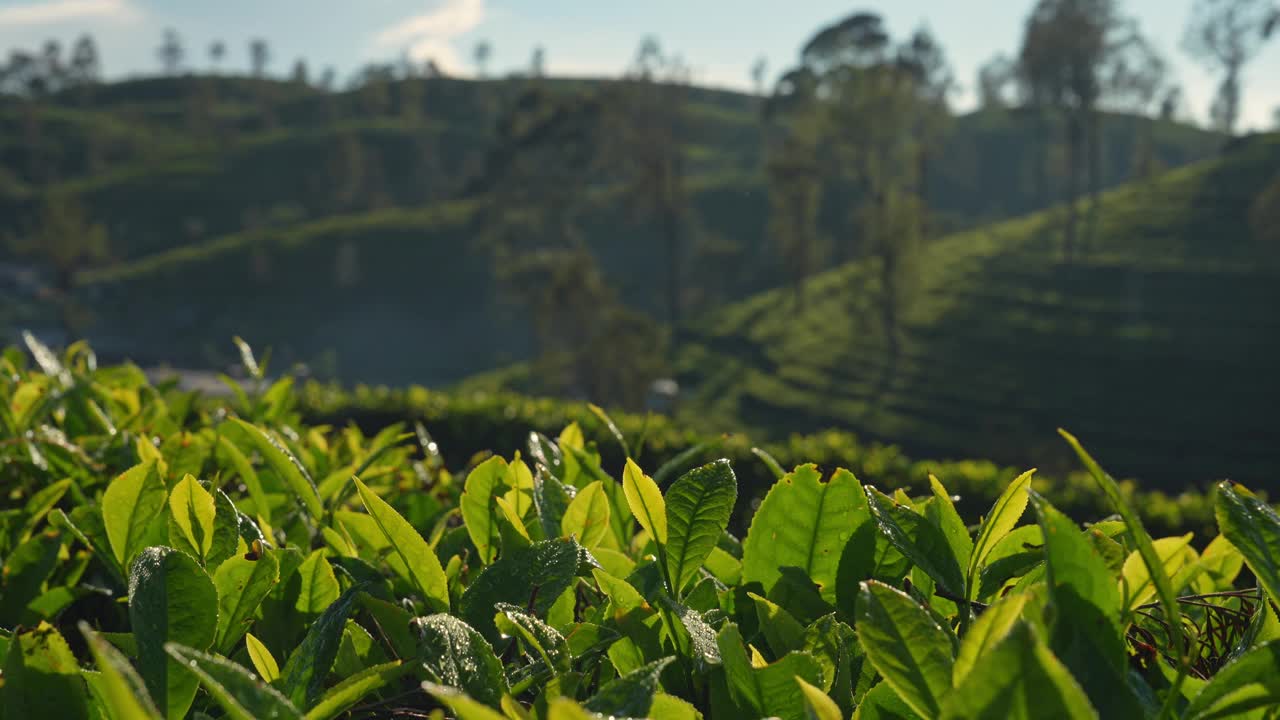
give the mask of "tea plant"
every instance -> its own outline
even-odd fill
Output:
[[[968,524],[936,478],[918,495],[884,493],[842,469],[824,477],[813,464],[778,473],[741,542],[726,530],[741,498],[732,464],[607,467],[575,423],[553,438],[534,432],[512,457],[479,456],[455,475],[425,428],[394,425],[370,437],[356,429],[305,425],[294,411],[290,380],[268,384],[250,349],[242,349],[250,377],[227,406],[150,383],[131,366],[101,367],[83,344],[60,356],[29,339],[34,369],[16,349],[0,357],[0,629],[0,718],[293,718],[456,717],[468,720],[617,717],[692,718],[1165,718],[1280,717],[1280,514],[1241,486],[1222,484],[1214,501],[1220,535],[1151,538],[1112,480],[1070,436],[1066,436],[1118,514],[1082,528],[1035,491],[1031,471],[1015,479],[975,524]]]

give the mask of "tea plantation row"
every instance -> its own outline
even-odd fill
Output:
[[[151,385],[136,367],[99,367],[83,345],[60,356],[31,340],[31,357],[9,350],[0,357],[0,627],[0,718],[289,718],[457,717],[466,720],[621,717],[687,718],[1280,717],[1280,514],[1244,488],[1223,483],[1211,499],[1219,533],[1152,538],[1120,488],[1070,437],[1110,518],[1082,527],[1055,507],[1058,490],[1029,472],[1004,480],[989,505],[966,523],[944,481],[928,476],[913,495],[880,482],[871,459],[880,452],[896,485],[916,478],[889,450],[862,453],[857,473],[802,464],[789,472],[726,441],[729,458],[698,465],[693,454],[678,454],[679,433],[657,421],[645,433],[598,415],[626,459],[587,439],[582,424],[570,422],[552,438],[535,430],[512,452],[451,463],[422,423],[407,433],[395,425],[374,433],[303,423],[290,382],[240,389],[224,404]],[[730,524],[749,499],[737,476],[760,467],[776,472],[739,541]]]

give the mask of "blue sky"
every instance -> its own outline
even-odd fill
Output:
[[[431,57],[454,74],[472,74],[471,50],[479,39],[489,40],[493,48],[492,73],[526,67],[534,46],[544,46],[550,74],[605,75],[618,73],[627,65],[642,35],[656,34],[666,48],[682,55],[705,84],[744,89],[750,87],[749,68],[756,57],[766,57],[771,75],[794,63],[799,47],[819,26],[859,8],[882,13],[896,37],[925,22],[941,40],[964,88],[956,102],[967,108],[977,67],[996,52],[1015,52],[1023,21],[1034,0],[787,0],[646,0],[638,3],[615,0],[0,0],[0,53],[18,47],[35,47],[51,36],[68,43],[82,31],[94,33],[109,77],[153,73],[158,69],[155,50],[165,27],[177,29],[187,47],[189,67],[208,68],[208,45],[216,38],[229,44],[228,68],[246,68],[250,38],[267,38],[272,49],[272,71],[284,74],[296,58],[304,57],[314,71],[333,66],[343,78],[365,61],[397,58],[405,52],[419,59]],[[1120,0],[1172,63],[1187,93],[1187,111],[1199,121],[1205,119],[1215,80],[1180,50],[1180,40],[1193,0]],[[1270,126],[1273,109],[1280,105],[1280,42],[1274,40],[1246,70],[1245,126]]]

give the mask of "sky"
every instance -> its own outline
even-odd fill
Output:
[[[527,69],[534,48],[543,47],[548,75],[618,75],[628,65],[642,37],[654,34],[666,50],[680,55],[694,70],[698,83],[741,90],[751,89],[750,68],[757,58],[765,58],[770,78],[795,64],[800,46],[821,26],[862,8],[880,12],[894,37],[902,38],[924,23],[943,44],[961,87],[955,98],[959,110],[973,106],[976,70],[996,53],[1015,54],[1025,17],[1035,0],[645,0],[640,2],[616,0],[0,0],[0,54],[17,48],[34,49],[51,37],[69,45],[80,34],[90,32],[97,42],[108,78],[154,74],[160,67],[156,51],[165,28],[176,29],[186,49],[186,67],[205,71],[212,65],[207,48],[217,39],[229,47],[222,71],[247,69],[249,40],[262,37],[271,45],[271,72],[284,75],[298,58],[304,58],[314,75],[331,66],[343,79],[365,63],[409,56],[420,61],[431,58],[452,75],[474,75],[473,48],[482,40],[492,45],[491,74]],[[1181,50],[1181,38],[1194,0],[1118,0],[1171,63],[1186,96],[1186,114],[1205,123],[1217,79]],[[1280,103],[1280,39],[1274,39],[1246,69],[1242,127],[1270,127]]]

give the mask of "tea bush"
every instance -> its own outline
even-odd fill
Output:
[[[725,457],[733,463],[743,498],[735,513],[733,529],[745,531],[754,505],[777,479],[757,454],[762,450],[785,468],[810,462],[826,469],[845,468],[886,488],[927,488],[929,475],[937,476],[958,497],[957,506],[963,518],[976,519],[1021,471],[986,460],[919,460],[908,457],[896,446],[865,442],[852,433],[834,430],[806,435],[793,435],[783,441],[756,444],[742,434],[708,438],[674,424],[664,417],[611,413],[611,422],[624,437],[643,440],[632,451],[648,464],[658,467],[680,456],[689,465]],[[466,464],[475,454],[490,451],[509,453],[523,447],[531,429],[551,435],[573,422],[581,428],[588,443],[595,443],[607,467],[618,467],[626,458],[610,427],[587,405],[545,398],[534,398],[512,393],[468,393],[436,391],[414,386],[406,389],[360,386],[350,389],[309,382],[298,393],[298,410],[311,421],[341,425],[353,422],[372,432],[399,422],[424,422],[454,465]],[[1203,534],[1214,533],[1213,504],[1208,495],[1190,487],[1173,496],[1158,490],[1142,490],[1134,481],[1120,481],[1125,500],[1138,510],[1153,532],[1173,534],[1190,530]],[[1087,471],[1052,475],[1037,474],[1037,484],[1064,511],[1079,517],[1101,517],[1114,512]]]
[[[800,465],[777,473],[741,540],[727,530],[744,501],[736,474],[748,459],[721,459],[686,470],[688,455],[660,465],[605,459],[576,422],[555,435],[530,432],[517,452],[480,458],[455,474],[426,427],[391,426],[376,433],[302,423],[289,379],[266,386],[248,348],[244,358],[255,379],[223,407],[148,381],[135,367],[100,367],[82,344],[59,356],[30,339],[34,368],[14,349],[0,357],[0,658],[0,718],[294,718],[455,717],[469,720],[618,717],[691,718],[1280,717],[1280,514],[1243,487],[1222,484],[1213,498],[1219,535],[1197,539],[1192,533],[1153,539],[1117,484],[1067,435],[1115,518],[1082,527],[1055,508],[1032,471],[1010,479],[974,525],[965,522],[944,482],[930,476],[921,495],[877,489],[874,475]],[[646,459],[639,439],[600,413],[626,454]]]

